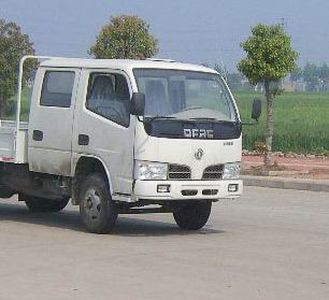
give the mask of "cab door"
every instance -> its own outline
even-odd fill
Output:
[[[71,175],[72,137],[73,119],[75,98],[81,71],[78,69],[40,68],[37,75],[36,89],[33,93],[33,97],[31,105],[31,111],[29,121],[29,145],[28,149],[29,165],[31,171],[67,176]]]
[[[133,176],[133,148],[134,118],[130,116],[130,99],[132,92],[131,86],[129,78],[123,71],[113,70],[88,69],[83,71],[81,84],[84,88],[80,89],[79,101],[76,106],[73,134],[73,164],[75,164],[81,156],[95,157],[102,162],[110,176],[111,188],[116,195],[131,195]]]

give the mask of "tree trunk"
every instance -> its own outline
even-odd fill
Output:
[[[5,100],[4,97],[0,96],[0,120],[1,120],[3,116],[3,112],[4,104]]]
[[[269,81],[265,81],[264,86],[265,90],[266,102],[267,106],[266,115],[265,138],[266,144],[266,149],[264,157],[264,163],[267,167],[272,165],[272,149],[273,129],[273,96],[270,90],[270,83]]]

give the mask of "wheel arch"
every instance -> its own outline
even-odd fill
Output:
[[[73,180],[72,189],[72,204],[79,204],[79,197],[80,187],[79,185],[82,181],[84,177],[92,173],[101,173],[105,178],[108,185],[109,191],[112,196],[113,192],[113,187],[110,172],[106,165],[102,159],[98,157],[90,155],[81,155],[77,160],[74,166]]]

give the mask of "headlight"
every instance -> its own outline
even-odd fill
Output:
[[[135,179],[146,180],[166,180],[167,178],[168,168],[168,164],[162,163],[153,162],[145,161],[135,161],[134,173],[134,177]]]
[[[240,162],[236,162],[234,163],[226,163],[224,166],[223,174],[222,178],[225,179],[239,179],[240,173]]]

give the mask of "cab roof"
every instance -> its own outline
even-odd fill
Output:
[[[171,60],[153,59],[140,60],[118,59],[93,59],[71,58],[51,58],[44,61],[40,64],[43,67],[70,68],[84,68],[107,69],[119,69],[125,71],[130,71],[135,68],[147,68],[184,70],[189,71],[196,71],[212,73],[217,73],[215,70],[199,65],[182,63]]]

